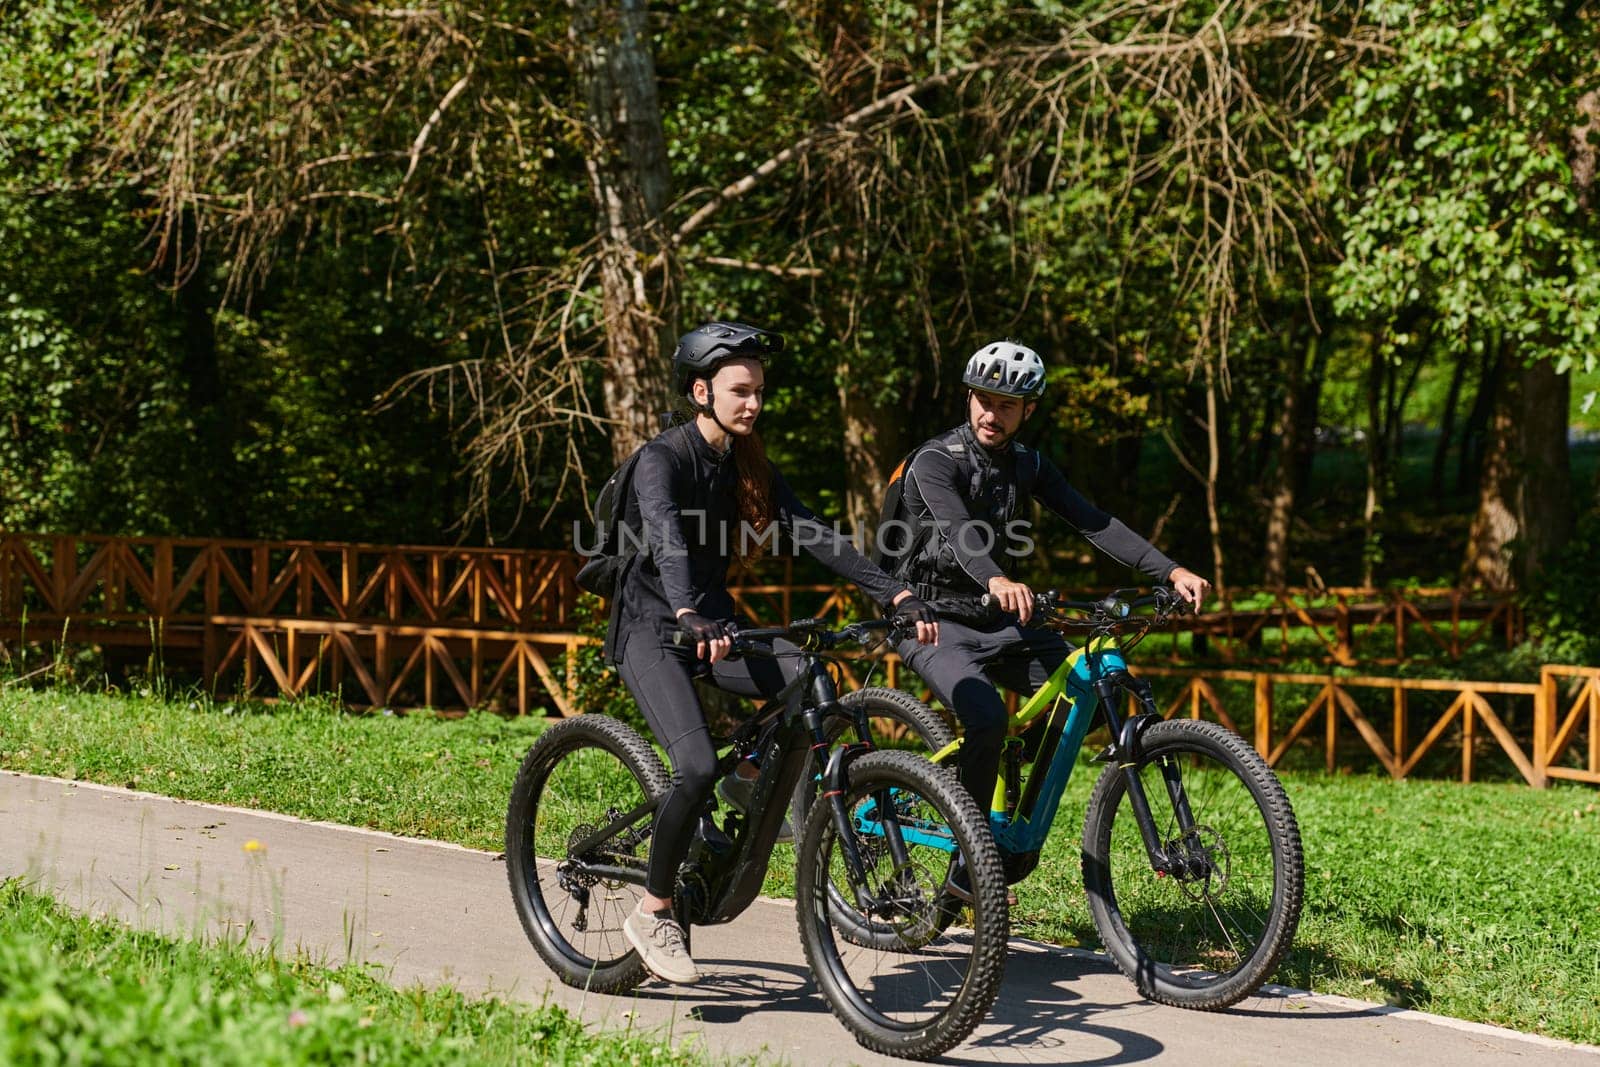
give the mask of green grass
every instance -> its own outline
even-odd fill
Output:
[[[179,941],[80,916],[13,880],[0,883],[0,1063],[269,1065],[313,1063],[450,1064],[684,1064],[704,1062],[704,1057],[640,1034],[596,1034],[558,1007],[529,1008],[492,999],[468,999],[449,989],[394,989],[356,965],[330,970],[302,957],[287,960],[233,943]]]
[[[1295,948],[1275,978],[1279,982],[1585,1042],[1600,1043],[1600,796],[1591,788],[1558,787],[1542,792],[1524,786],[1415,780],[1397,782],[1372,776],[1295,773],[1282,776],[1301,826],[1306,864],[1306,904]],[[1080,887],[1078,846],[1089,785],[1074,778],[1038,871],[1022,886],[1012,925],[1017,932],[1064,944],[1098,945]],[[1100,768],[1080,765],[1079,773],[1096,774]]]
[[[1590,788],[1391,781],[1377,777],[1296,772],[1284,775],[1306,842],[1307,906],[1295,950],[1277,976],[1284,983],[1600,1044],[1600,795]],[[458,720],[343,715],[321,703],[228,715],[206,701],[162,701],[15,689],[0,694],[0,767],[133,786],[184,797],[246,805],[498,849],[505,802],[515,767],[540,724],[477,714]],[[1084,766],[1071,786],[1039,870],[1020,887],[1015,932],[1065,944],[1097,945],[1081,889],[1077,842],[1093,768]],[[776,896],[792,893],[793,851],[780,846],[765,891]]]
[[[197,699],[159,700],[54,690],[11,690],[0,696],[0,766],[157,792],[170,796],[256,808],[498,850],[502,842],[505,805],[518,762],[544,725],[540,717],[514,719],[478,712],[462,718],[343,714],[332,704],[315,700],[264,707]]]

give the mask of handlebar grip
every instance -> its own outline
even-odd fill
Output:
[[[953,597],[932,601],[929,606],[939,618],[946,619],[957,623],[983,625],[990,623],[997,616],[999,608],[997,599],[990,593],[975,597]]]

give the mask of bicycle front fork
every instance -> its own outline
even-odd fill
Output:
[[[1172,874],[1179,858],[1170,854],[1160,836],[1138,768],[1144,762],[1140,739],[1145,728],[1160,719],[1149,682],[1125,672],[1119,672],[1096,680],[1094,685],[1112,735],[1110,753],[1124,777],[1125,787],[1152,869],[1159,874]],[[1159,767],[1180,831],[1179,841],[1187,839],[1196,826],[1177,762],[1164,758]],[[1129,692],[1140,705],[1141,713],[1125,719],[1118,714],[1116,701],[1119,691]]]
[[[812,740],[813,754],[830,753],[820,783],[823,799],[828,803],[835,826],[837,838],[858,909],[870,914],[880,903],[870,888],[868,867],[863,857],[845,797],[848,790],[848,767],[853,760],[874,749],[864,711],[857,709],[855,726],[860,742],[830,746],[823,725],[826,716],[840,710],[832,693],[818,693],[822,698],[803,710],[804,721]],[[873,794],[879,825],[895,870],[904,870],[911,861],[899,823],[894,816],[893,799],[885,788]],[[832,684],[829,678],[826,683],[819,680],[818,688]]]

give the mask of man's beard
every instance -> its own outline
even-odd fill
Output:
[[[1017,431],[1006,432],[1001,429],[999,438],[994,444],[984,444],[981,435],[979,424],[974,420],[970,425],[974,435],[982,446],[988,449],[1000,449],[1009,444]]]

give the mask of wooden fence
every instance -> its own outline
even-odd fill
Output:
[[[1140,674],[1180,678],[1182,685],[1163,711],[1166,717],[1213,718],[1249,739],[1270,765],[1277,766],[1297,742],[1320,743],[1328,772],[1335,771],[1341,731],[1349,729],[1394,779],[1406,778],[1447,737],[1459,746],[1460,780],[1471,783],[1480,749],[1499,750],[1528,784],[1543,788],[1552,777],[1600,784],[1600,668],[1546,664],[1537,683],[1321,675],[1232,670],[1191,671],[1165,667],[1140,666]],[[1282,690],[1309,687],[1314,693],[1284,733],[1276,733],[1275,703]],[[1241,722],[1231,715],[1215,686],[1226,681],[1249,683],[1251,716]],[[1450,698],[1442,712],[1417,709],[1415,695],[1421,693],[1447,694]],[[1574,750],[1580,733],[1587,737],[1587,751]]]
[[[523,713],[548,700],[562,715],[576,714],[580,650],[595,640],[580,633],[572,553],[488,549],[0,533],[0,642],[87,641],[192,662],[208,685],[285,695],[331,690],[352,704],[372,706],[491,707]],[[1527,780],[1539,786],[1554,777],[1600,783],[1600,670],[1547,666],[1539,684],[1489,683],[1213,670],[1197,675],[1168,666],[1145,666],[1145,672],[1182,678],[1181,691],[1167,714],[1209,715],[1250,735],[1261,754],[1276,764],[1297,744],[1316,739],[1333,767],[1341,729],[1351,731],[1392,775],[1403,777],[1446,737],[1461,740],[1461,778],[1470,781],[1479,743],[1496,745]],[[1516,635],[1522,623],[1513,605],[1448,589],[1380,590],[1333,589],[1259,593],[1249,610],[1223,609],[1182,623],[1223,656],[1262,658],[1271,641],[1288,656],[1291,630],[1313,635],[1329,663],[1384,662],[1362,649],[1376,633],[1406,659],[1419,643],[1438,655],[1457,656],[1473,642]],[[809,614],[842,619],[862,609],[854,594],[831,585],[795,585],[792,561],[735,582],[739,608],[763,623]],[[1281,736],[1274,736],[1274,694],[1294,686],[1315,686],[1310,702]],[[1245,724],[1232,719],[1214,684],[1228,680],[1250,682],[1255,711]],[[1454,694],[1443,715],[1418,715],[1411,695],[1429,691]],[[1490,698],[1531,706],[1510,726]],[[890,656],[883,669],[888,685],[900,682],[900,663]],[[1387,694],[1383,711],[1355,693]]]
[[[209,686],[237,673],[247,692],[264,683],[287,697],[320,688],[340,692],[355,705],[506,706],[523,713],[538,705],[532,690],[542,689],[563,714],[575,713],[576,655],[591,639],[573,632],[577,622],[574,556],[567,552],[173,538],[128,538],[0,533],[0,640],[78,641],[159,650],[165,659],[192,659]],[[566,681],[559,684],[552,661],[565,667]]]
[[[68,619],[100,623],[140,623],[156,617],[171,626],[198,625],[218,615],[485,627],[514,630],[559,629],[572,625],[577,595],[573,554],[567,552],[292,542],[266,542],[168,538],[138,538],[0,533],[0,619],[20,619],[24,612],[42,625]]]

